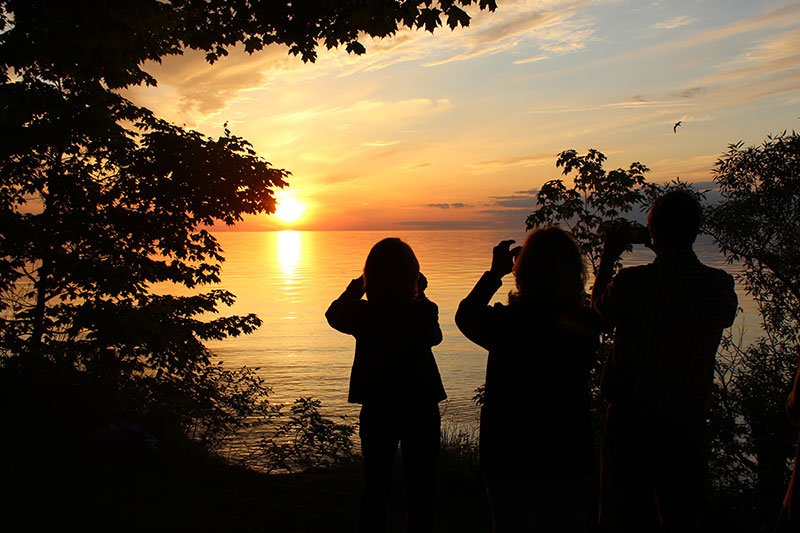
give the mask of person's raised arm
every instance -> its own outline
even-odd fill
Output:
[[[357,302],[359,303],[365,292],[363,275],[352,280],[348,285],[344,292],[335,300],[330,305],[325,314],[327,320],[330,326],[343,333],[350,334],[354,334],[358,328],[361,321],[358,311]]]
[[[428,284],[427,278],[420,272],[418,277],[417,294],[418,305],[422,305],[424,311],[418,322],[417,329],[423,343],[428,346],[434,346],[440,344],[443,338],[442,332],[438,320],[438,307],[435,303],[428,299],[425,294]]]
[[[628,246],[626,241],[621,233],[610,229],[606,234],[599,265],[596,274],[591,296],[591,306],[604,320],[607,320],[606,311],[607,288],[611,282],[614,275],[614,266],[616,262]]]
[[[470,293],[459,304],[455,318],[456,325],[463,334],[473,342],[487,349],[491,339],[491,335],[496,329],[491,318],[492,308],[488,305],[492,297],[502,284],[502,277],[511,273],[516,258],[522,247],[509,248],[514,240],[505,240],[494,247],[491,268],[484,273]]]

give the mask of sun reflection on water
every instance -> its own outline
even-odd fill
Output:
[[[278,233],[278,244],[277,248],[278,260],[282,274],[286,280],[290,280],[296,277],[296,271],[299,263],[302,250],[301,241],[301,233],[298,231],[285,230]]]

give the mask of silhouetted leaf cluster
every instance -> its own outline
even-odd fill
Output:
[[[356,428],[354,424],[347,423],[344,418],[338,423],[320,413],[321,401],[313,398],[298,398],[290,408],[291,413],[276,429],[269,437],[265,437],[260,441],[257,462],[261,462],[268,473],[277,470],[291,471],[332,468],[353,459],[353,438]],[[280,410],[276,416],[281,416]]]
[[[746,494],[760,516],[774,515],[786,489],[791,472],[789,464],[797,441],[797,430],[786,419],[784,405],[791,379],[797,364],[797,347],[792,343],[784,342],[774,343],[763,337],[744,347],[741,341],[728,336],[724,337],[717,361],[709,427],[711,484],[720,492],[731,494]]]
[[[716,162],[714,181],[718,184],[724,202],[709,209],[705,230],[714,237],[730,262],[741,262],[742,268],[741,281],[759,305],[768,333],[782,338],[796,337],[800,320],[800,194],[800,135],[793,133],[789,136],[785,133],[778,136],[770,136],[761,146],[745,148],[741,142],[731,145],[727,153]]]
[[[142,68],[145,60],[160,61],[164,56],[181,54],[187,48],[206,52],[206,59],[212,63],[228,54],[230,47],[241,46],[250,54],[270,45],[281,45],[307,62],[316,60],[318,47],[333,48],[343,45],[349,53],[362,54],[366,49],[359,40],[363,35],[380,38],[393,35],[401,28],[415,28],[433,32],[444,21],[451,29],[469,25],[470,17],[463,8],[473,5],[493,12],[496,8],[495,0],[168,0],[130,0],[115,2],[96,0],[80,2],[54,2],[46,0],[3,0],[0,4],[0,80],[7,79],[14,72],[54,82],[64,78],[101,81],[111,89],[142,84],[154,85],[157,81]]]
[[[576,240],[594,272],[598,268],[603,242],[602,231],[605,225],[612,223],[633,222],[623,217],[634,209],[645,205],[648,197],[646,192],[651,185],[646,183],[645,175],[650,169],[638,162],[631,163],[628,169],[618,169],[607,171],[602,167],[607,157],[597,150],[591,149],[582,157],[574,150],[566,150],[558,155],[556,166],[563,169],[563,175],[574,174],[572,187],[568,187],[562,179],[550,180],[543,185],[537,194],[537,207],[526,219],[527,229],[553,224],[563,224]]]
[[[170,124],[95,84],[65,80],[58,84],[22,79],[0,85],[0,126],[9,138],[0,148],[0,219],[2,226],[0,277],[2,324],[0,347],[7,355],[25,349],[48,352],[49,356],[76,363],[102,356],[93,351],[113,352],[116,360],[134,369],[146,367],[171,371],[190,363],[182,360],[182,350],[198,354],[188,360],[206,361],[200,341],[253,331],[261,322],[253,316],[201,321],[199,315],[214,312],[218,304],[231,305],[234,295],[220,290],[193,296],[156,296],[151,293],[152,284],[168,282],[191,289],[218,282],[222,249],[205,227],[220,222],[231,225],[247,214],[274,211],[273,188],[286,186],[287,171],[275,169],[256,155],[247,141],[227,133],[215,140]]]
[[[798,338],[800,331],[800,226],[800,134],[769,136],[761,146],[745,147],[741,142],[733,144],[715,165],[714,180],[718,187],[723,201],[706,209],[704,231],[713,236],[730,263],[737,263],[742,272],[737,276],[760,310],[762,336],[750,345],[744,347],[741,339],[725,338],[718,362],[711,429],[714,482],[729,490],[754,491],[754,504],[762,512],[774,512],[788,481],[797,432],[786,419],[783,408],[797,364]]]

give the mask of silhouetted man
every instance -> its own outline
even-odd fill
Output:
[[[695,198],[685,191],[675,190],[661,196],[652,204],[648,217],[648,228],[656,258],[651,264],[623,269],[611,280],[614,263],[631,240],[630,228],[611,231],[607,234],[592,297],[592,304],[607,326],[615,328],[613,350],[604,372],[600,393],[609,401],[602,455],[600,522],[606,531],[639,533],[648,531],[687,532],[697,531],[707,465],[705,438],[705,422],[712,384],[716,352],[724,329],[732,324],[738,306],[733,277],[724,271],[703,265],[691,249],[699,231],[701,210]]]

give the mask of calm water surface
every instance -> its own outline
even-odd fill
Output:
[[[354,339],[330,328],[324,318],[326,308],[362,270],[367,253],[374,243],[387,236],[397,236],[409,243],[417,255],[423,272],[429,279],[428,297],[438,304],[444,340],[434,351],[449,399],[442,406],[444,424],[476,426],[478,411],[472,401],[474,390],[484,382],[486,352],[463,337],[454,325],[454,314],[458,304],[490,264],[492,247],[500,240],[511,238],[521,243],[526,235],[523,231],[462,230],[456,231],[361,232],[228,232],[216,234],[226,256],[220,287],[235,293],[238,302],[231,308],[221,310],[225,314],[257,314],[264,323],[254,334],[208,344],[227,366],[236,367],[246,365],[255,368],[273,389],[273,402],[288,403],[301,396],[313,396],[322,400],[325,414],[357,416],[358,406],[346,403],[349,373],[354,351]],[[710,242],[700,240],[696,246],[697,254],[705,264],[734,271]],[[754,333],[758,323],[753,303],[739,289],[740,305],[745,307],[734,328],[747,324],[748,335]],[[624,256],[626,266],[650,262],[653,256],[649,250],[643,249]],[[507,276],[504,284],[495,297],[495,301],[505,301],[513,283],[511,276]]]

